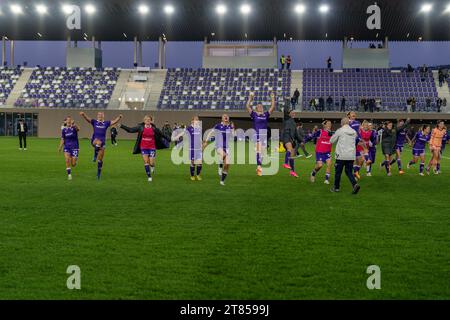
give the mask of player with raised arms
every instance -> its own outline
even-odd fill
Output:
[[[229,159],[230,152],[229,147],[229,143],[233,138],[234,125],[230,122],[230,118],[227,114],[223,114],[221,118],[221,122],[215,125],[213,129],[209,131],[203,143],[203,147],[205,147],[212,136],[214,135],[215,139],[215,145],[216,153],[219,158],[219,174],[221,177],[220,183],[223,187],[225,184],[225,180],[228,176],[230,165],[230,157]]]
[[[154,174],[155,169],[156,149],[163,149],[167,147],[163,142],[163,138],[169,140],[170,138],[164,136],[161,131],[155,125],[153,121],[153,117],[149,115],[146,115],[143,120],[143,122],[134,127],[128,127],[122,124],[119,127],[129,133],[139,133],[133,150],[133,154],[141,154],[144,162],[144,166],[148,181],[148,182],[152,182],[152,174]]]
[[[432,138],[430,133],[431,129],[429,125],[423,125],[421,129],[416,134],[412,142],[413,146],[412,150],[413,158],[408,164],[407,168],[410,169],[411,166],[417,163],[420,158],[420,162],[419,175],[424,176],[423,172],[425,165],[425,150],[427,142]]]
[[[97,179],[100,180],[103,166],[103,161],[105,152],[106,138],[107,129],[111,126],[115,125],[121,120],[123,116],[121,114],[115,119],[111,121],[105,121],[104,119],[105,117],[104,112],[97,112],[97,119],[92,119],[87,116],[84,112],[80,112],[80,116],[93,126],[93,134],[91,140],[91,144],[94,148],[94,157],[93,162],[98,162],[97,169]]]
[[[290,176],[297,178],[299,177],[295,170],[295,162],[296,152],[295,143],[300,140],[298,137],[297,128],[295,120],[295,111],[290,109],[285,105],[283,112],[284,113],[283,122],[282,140],[285,150],[286,148],[286,154],[285,163],[283,167],[290,170]]]
[[[190,179],[193,181],[197,180],[198,181],[202,181],[201,175],[203,159],[202,144],[202,130],[201,123],[198,116],[194,116],[191,121],[191,125],[178,134],[173,137],[171,141],[177,141],[183,136],[187,136],[189,139],[189,152],[191,164],[190,165]]]
[[[251,92],[246,107],[248,111],[253,122],[254,129],[256,132],[254,138],[256,149],[257,175],[262,177],[262,161],[263,157],[262,155],[263,149],[266,149],[268,141],[267,133],[268,127],[268,121],[270,116],[275,109],[276,103],[275,98],[275,93],[271,93],[271,105],[268,111],[264,112],[264,108],[262,104],[258,103],[253,111],[252,104],[256,93]]]
[[[324,162],[326,165],[326,174],[324,183],[329,185],[330,173],[331,175],[332,161],[331,155],[332,149],[332,145],[330,142],[333,132],[331,131],[332,125],[331,121],[326,120],[322,123],[323,129],[318,130],[312,134],[308,138],[308,140],[317,139],[316,148],[315,147],[316,155],[316,163],[315,167],[312,172],[310,178],[311,182],[315,182],[316,175],[322,169]]]
[[[64,154],[66,166],[66,169],[68,180],[72,180],[72,168],[76,167],[79,154],[79,145],[78,134],[79,128],[74,122],[70,115],[64,121],[65,125],[62,130],[61,137],[61,141],[58,149],[60,153],[64,149]]]
[[[441,156],[442,142],[444,137],[447,133],[447,129],[446,131],[444,121],[441,120],[437,122],[436,127],[432,130],[429,144],[431,153],[432,153],[432,157],[426,169],[427,174],[430,174],[431,167],[435,167],[433,172],[438,175],[437,166],[440,160]]]

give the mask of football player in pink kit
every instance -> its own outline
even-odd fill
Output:
[[[362,124],[361,129],[360,127],[359,134],[360,138],[363,145],[360,149],[364,158],[364,160],[366,164],[366,166],[370,166],[372,164],[372,160],[370,158],[369,153],[369,149],[371,144],[371,140],[373,131],[371,129],[370,131],[369,122],[365,120]],[[366,174],[371,177],[371,175],[370,171]]]
[[[329,180],[331,172],[332,162],[331,155],[332,149],[332,145],[330,142],[331,137],[333,134],[331,131],[332,125],[331,121],[327,120],[322,123],[323,125],[323,129],[318,130],[311,135],[309,139],[317,139],[316,148],[315,147],[316,155],[316,165],[311,174],[310,178],[311,182],[315,182],[316,175],[322,168],[324,163],[326,163],[326,169],[325,184],[329,184]]]

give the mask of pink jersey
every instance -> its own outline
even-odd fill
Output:
[[[319,134],[316,145],[316,152],[321,153],[331,153],[332,149],[332,145],[330,142],[331,136],[330,132],[322,129],[320,131],[319,129]]]
[[[152,127],[145,127],[143,131],[142,136],[141,144],[140,146],[141,150],[154,150],[156,149],[155,136],[154,131]]]
[[[371,140],[372,132],[373,131],[369,130],[366,131],[362,129],[360,129],[360,134],[361,140],[365,145],[367,149],[369,148],[369,144]],[[364,150],[362,149],[364,148],[360,147],[360,151]]]

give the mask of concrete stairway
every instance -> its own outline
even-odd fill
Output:
[[[121,71],[114,90],[111,97],[109,105],[108,104],[108,109],[119,109],[120,103],[119,99],[122,95],[124,91],[129,80],[130,76],[132,72],[131,70],[123,69]]]
[[[144,108],[146,110],[157,110],[157,106],[166,77],[167,73],[167,70],[152,70],[149,77],[149,85],[146,93],[145,100],[146,102]]]
[[[299,103],[297,106],[297,111],[302,111],[303,103],[303,70],[294,70],[292,71],[291,80],[291,97],[292,97],[296,89],[298,89],[300,93]]]
[[[15,102],[19,99],[25,86],[28,82],[33,71],[33,69],[31,68],[28,68],[24,69],[20,77],[16,83],[7,100],[6,101],[5,105],[8,107],[14,107]]]
[[[442,99],[444,99],[444,97],[447,101],[447,107],[443,108],[445,107],[442,108],[442,112],[446,113],[450,113],[450,93],[449,88],[447,83],[444,83],[442,87],[439,87],[439,82],[438,71],[433,71],[433,77],[435,81],[436,87],[438,92],[438,96]]]

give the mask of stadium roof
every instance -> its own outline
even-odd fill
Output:
[[[368,6],[375,1],[363,0],[177,0],[92,0],[89,2],[95,6],[96,12],[90,16],[86,11],[85,7],[89,0],[10,0],[0,0],[0,35],[6,35],[9,39],[26,40],[65,40],[68,34],[74,39],[90,38],[93,34],[98,40],[108,41],[117,40],[130,40],[137,34],[141,40],[156,40],[164,33],[169,41],[203,40],[206,35],[213,40],[269,40],[275,37],[280,40],[304,40],[342,40],[345,36],[353,37],[357,40],[370,40],[383,39],[386,35],[392,40],[416,40],[421,37],[425,40],[450,40],[450,10],[445,11],[450,1],[435,1],[431,12],[420,11],[426,0],[376,0],[377,4],[381,7],[381,30],[369,30],[366,26],[366,21],[369,16],[366,12]],[[66,16],[61,9],[63,4],[78,4],[81,8],[81,31],[68,31],[66,24]],[[48,13],[43,15],[37,14],[36,3],[47,5]],[[220,3],[227,5],[227,12],[220,17],[215,8]],[[244,2],[250,6],[250,13],[244,16],[239,9]],[[141,14],[138,9],[141,4],[148,5],[149,11],[146,15]],[[174,11],[171,15],[164,13],[164,6],[169,4],[173,6]],[[295,7],[300,2],[306,7],[303,13],[296,12]],[[324,4],[329,5],[329,11],[325,13],[319,11],[319,6]],[[11,8],[15,4],[21,6],[21,10]]]

